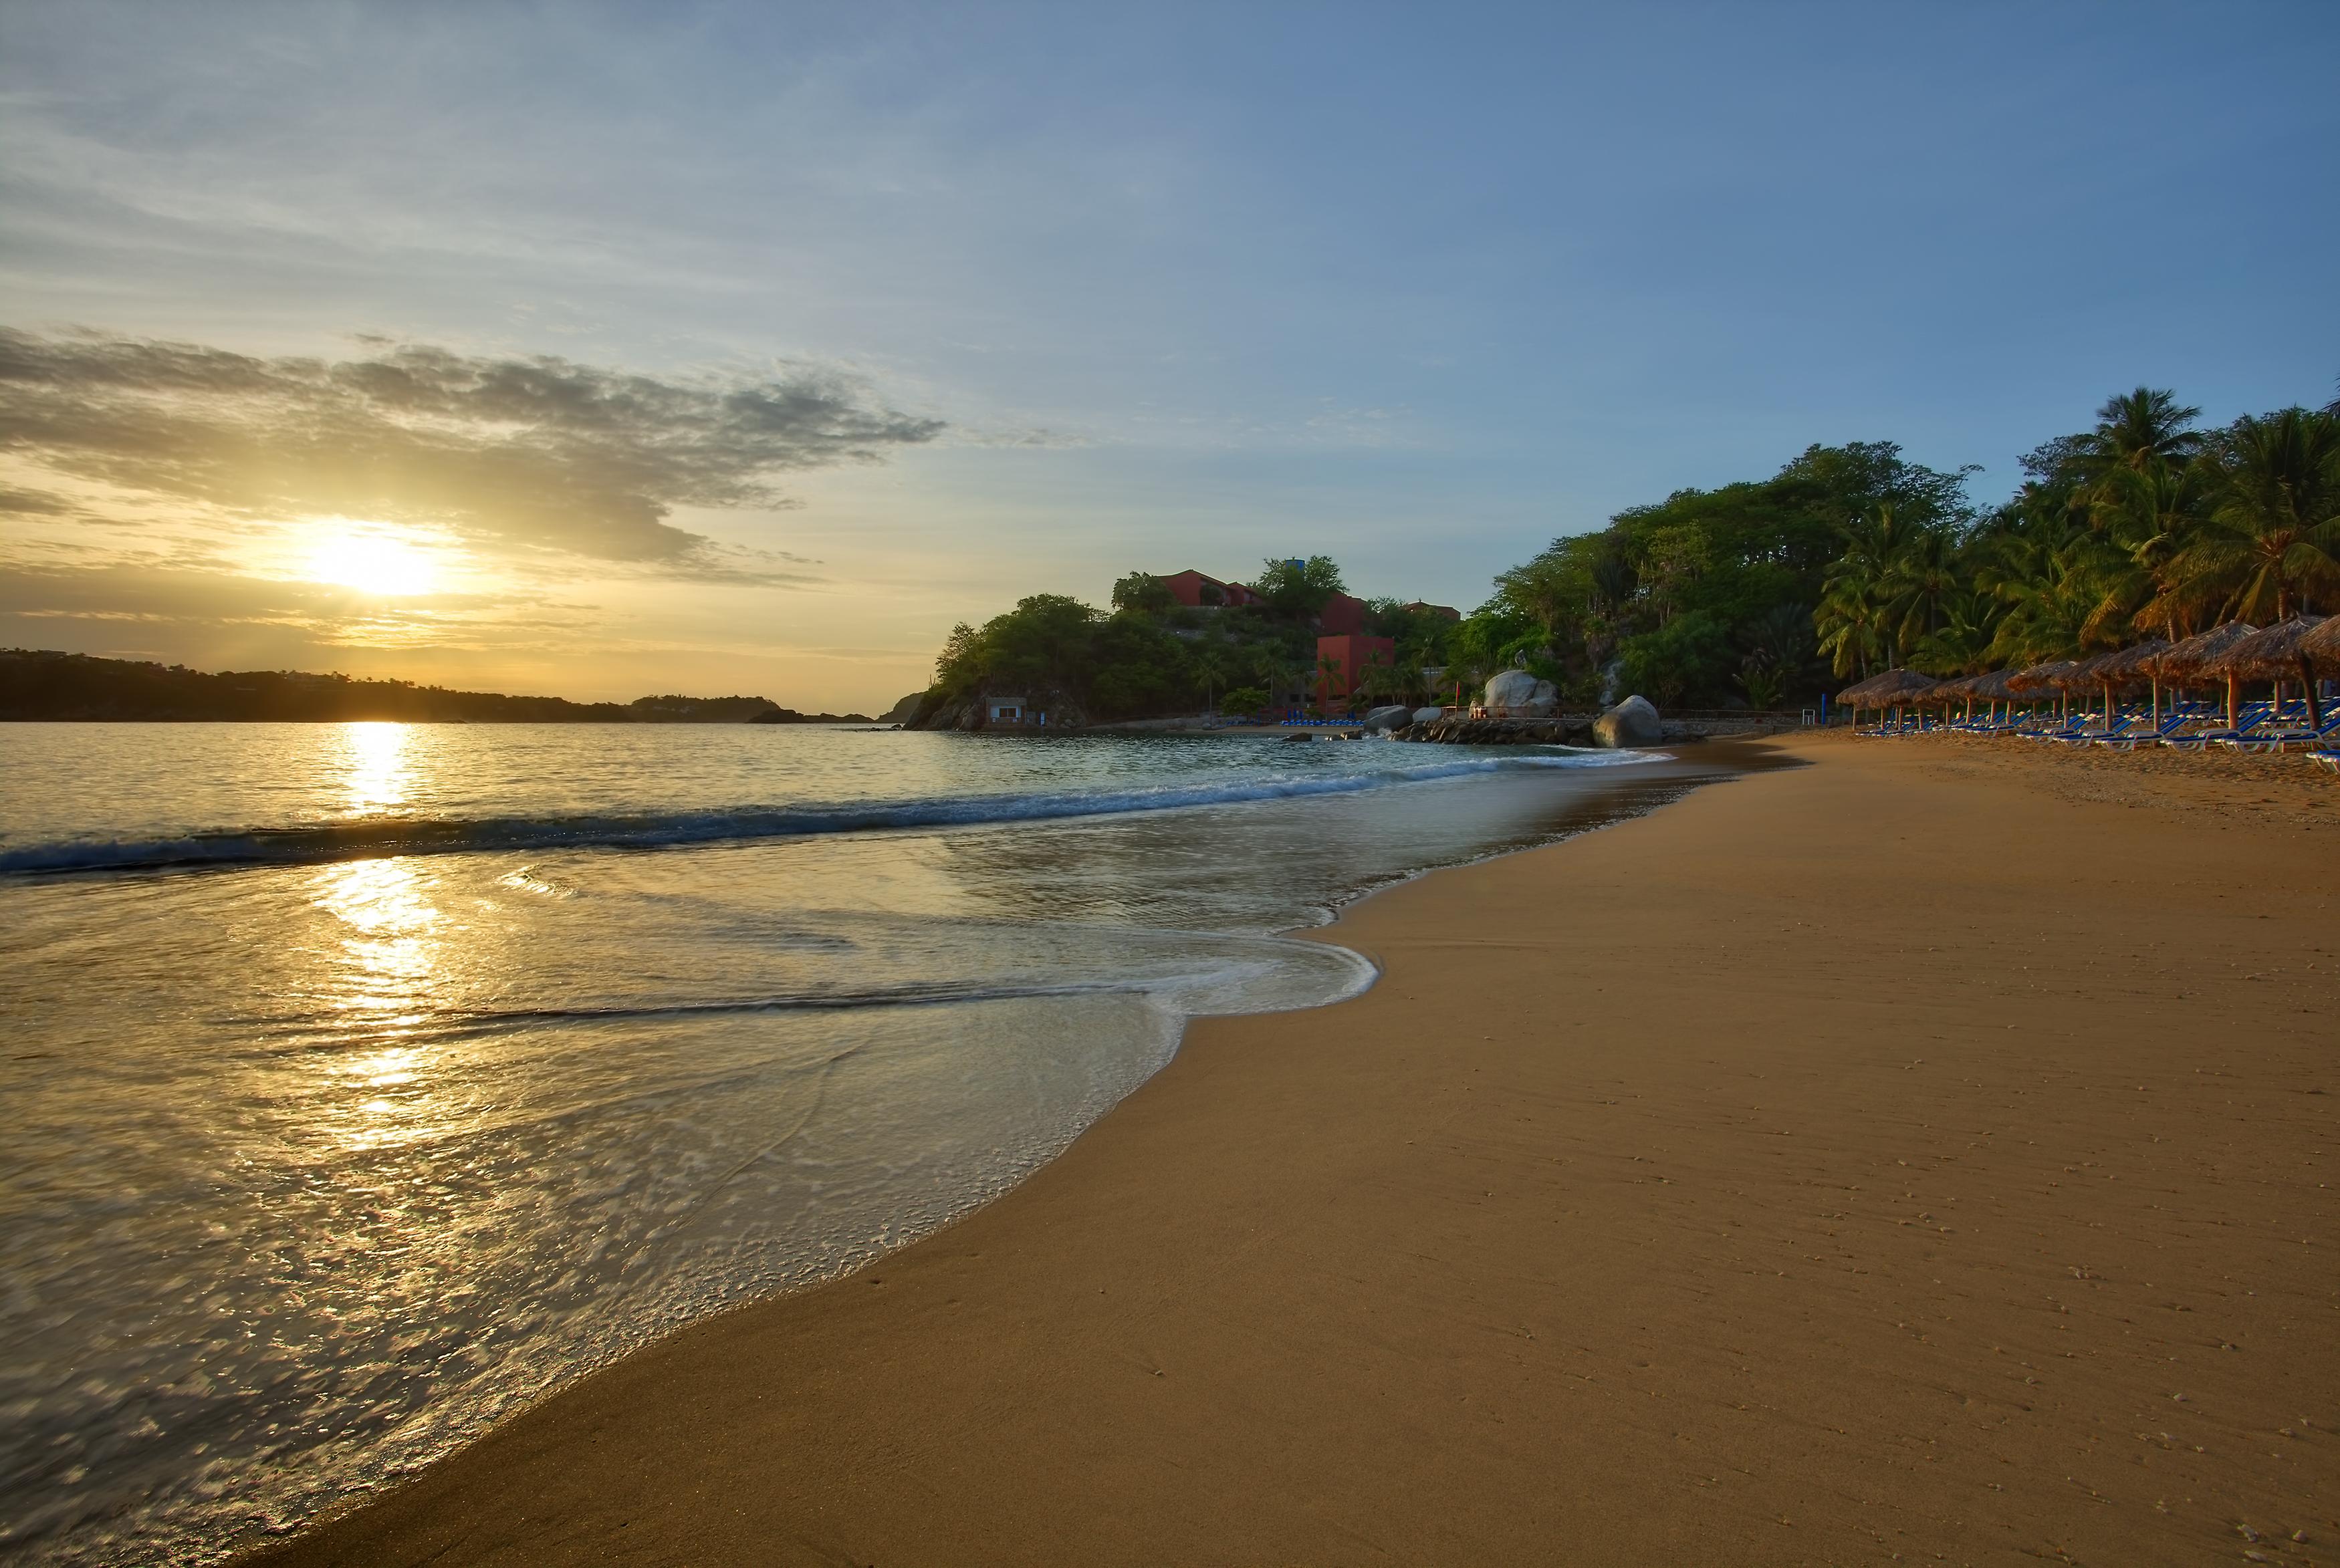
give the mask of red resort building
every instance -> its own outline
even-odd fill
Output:
[[[1219,580],[1190,568],[1160,578],[1178,605],[1195,608],[1212,608],[1263,604],[1262,597],[1246,585]]]
[[[1316,643],[1318,662],[1317,682],[1320,703],[1327,709],[1349,704],[1357,693],[1366,669],[1373,666],[1390,666],[1395,663],[1395,643],[1392,638],[1354,634],[1320,636]]]

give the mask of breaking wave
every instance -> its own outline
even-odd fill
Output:
[[[1657,760],[1653,753],[1555,750],[1532,754],[1474,758],[1354,773],[1114,790],[1001,794],[636,814],[460,819],[379,818],[267,828],[244,828],[132,841],[84,839],[0,849],[0,875],[313,863],[390,856],[590,847],[647,849],[724,842],[1101,816],[1365,791],[1516,769],[1598,767]]]

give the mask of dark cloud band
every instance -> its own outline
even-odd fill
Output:
[[[735,575],[704,538],[667,522],[675,507],[748,508],[786,505],[775,479],[788,471],[881,459],[889,450],[934,439],[944,425],[883,408],[850,380],[802,369],[778,380],[679,383],[550,358],[476,358],[422,345],[380,346],[358,360],[258,359],[213,348],[82,331],[44,336],[0,328],[0,449],[55,472],[256,518],[331,515],[441,525],[483,549],[512,553],[549,550],[704,575]]]

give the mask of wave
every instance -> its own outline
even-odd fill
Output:
[[[0,875],[313,863],[404,855],[594,847],[652,849],[725,842],[1112,815],[1371,790],[1511,769],[1595,767],[1657,760],[1653,753],[1604,751],[1482,757],[1360,773],[1100,791],[988,794],[620,815],[462,819],[382,819],[207,832],[139,841],[82,839],[0,850]]]

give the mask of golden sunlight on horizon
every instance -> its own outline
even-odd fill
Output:
[[[327,527],[310,551],[306,574],[312,581],[339,585],[385,597],[408,597],[431,593],[438,587],[440,564],[434,553],[395,533],[362,526]]]

